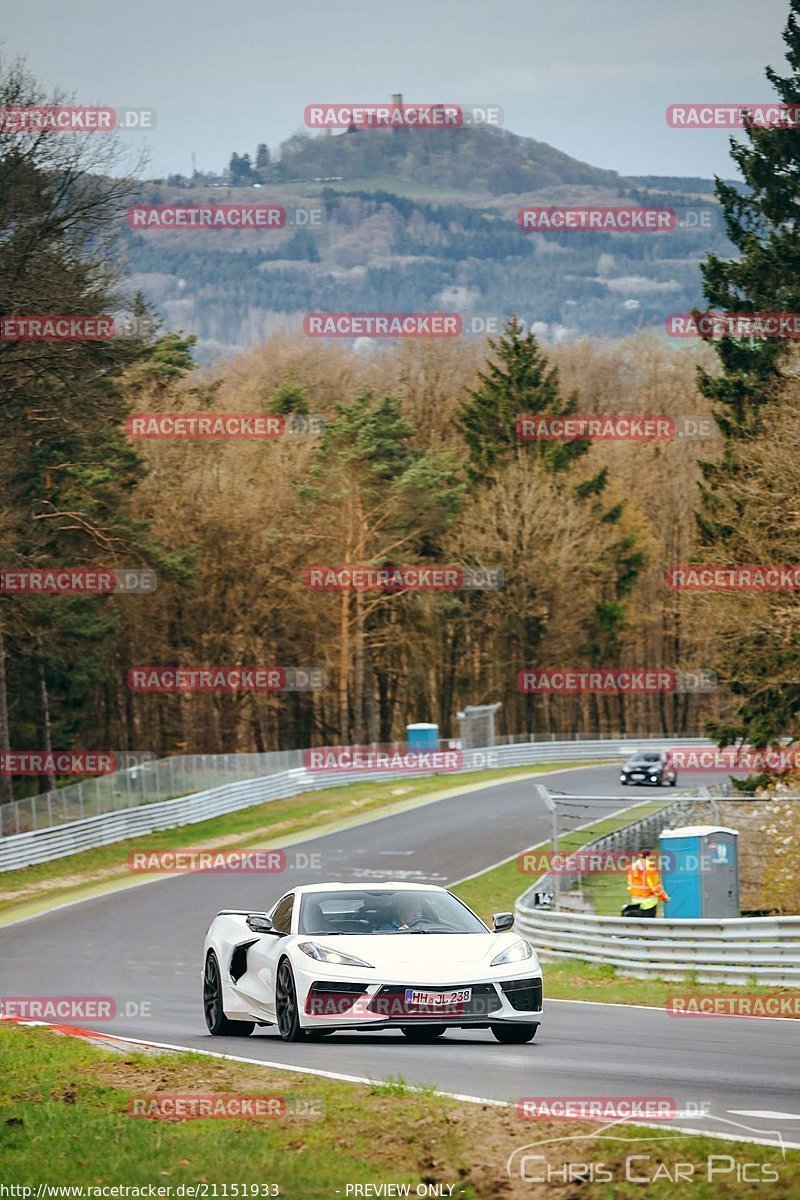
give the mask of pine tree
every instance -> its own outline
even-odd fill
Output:
[[[459,424],[468,453],[467,475],[473,485],[494,479],[493,473],[503,462],[532,450],[538,451],[553,470],[561,470],[587,450],[588,442],[575,441],[567,443],[543,442],[527,445],[521,442],[517,430],[517,420],[527,414],[565,415],[576,412],[577,399],[573,394],[565,402],[560,395],[557,368],[550,367],[535,335],[525,332],[516,317],[512,317],[500,338],[488,340],[493,356],[479,376],[480,384],[462,407]]]
[[[625,509],[624,500],[609,504],[604,495],[610,477],[606,467],[573,483],[570,470],[589,450],[588,440],[522,442],[517,431],[517,420],[525,414],[556,416],[570,415],[577,411],[578,396],[561,397],[557,369],[550,366],[533,333],[525,334],[518,320],[512,317],[499,341],[489,341],[494,357],[480,375],[480,385],[462,407],[460,426],[468,453],[467,476],[474,487],[495,485],[505,465],[513,461],[524,465],[527,455],[534,455],[589,510],[596,525],[595,552],[597,591],[582,650],[593,665],[618,665],[622,638],[627,624],[627,601],[646,560],[635,533],[622,527],[618,538],[609,541],[607,527],[620,525]],[[534,589],[528,589],[515,606],[504,637],[508,649],[501,652],[506,661],[531,661],[541,645],[545,631]],[[534,697],[526,696],[526,730],[534,729]],[[506,564],[513,576],[520,564]]]
[[[797,207],[800,190],[800,123],[789,119],[775,126],[759,127],[748,121],[745,109],[745,142],[731,141],[731,157],[741,171],[746,191],[717,178],[715,191],[722,208],[727,235],[740,254],[733,260],[722,260],[710,253],[702,268],[704,291],[711,307],[730,313],[777,311],[800,312],[800,227],[797,223]],[[758,410],[774,396],[788,343],[779,339],[756,340],[724,338],[714,343],[723,371],[718,377],[701,372],[702,392],[722,405],[717,418],[729,445],[758,431]],[[784,78],[768,66],[765,73],[785,105],[800,106],[800,0],[790,0],[790,13],[783,36],[792,73]]]
[[[152,359],[162,345],[138,337],[47,342],[0,341],[0,475],[3,481],[2,560],[6,567],[109,567],[151,562],[147,523],[134,516],[132,498],[145,474],[144,461],[123,430],[128,407],[123,390],[124,377]],[[45,314],[104,315],[129,309],[136,320],[150,315],[140,296],[129,306],[121,290],[120,220],[131,197],[133,182],[114,176],[113,148],[106,145],[102,162],[83,143],[22,132],[5,133],[0,148],[0,235],[4,250],[0,267],[0,310],[7,314]],[[80,678],[93,679],[108,667],[109,597],[84,598],[4,596],[0,599],[0,749],[9,749],[13,739],[31,739],[38,725],[53,723],[54,736],[74,734]],[[0,106],[41,104],[46,100],[34,79],[20,65],[0,66]],[[5,703],[6,673],[16,688],[13,704]],[[0,778],[0,799],[9,799],[9,776]]]
[[[725,261],[711,254],[703,266],[704,290],[710,306],[731,313],[766,312],[800,313],[800,226],[797,219],[800,196],[800,124],[790,119],[771,127],[757,127],[745,117],[744,141],[731,140],[731,156],[742,173],[746,191],[716,179],[716,193],[722,207],[727,234],[739,253],[737,258]],[[748,520],[748,457],[764,433],[764,423],[797,368],[794,344],[784,339],[737,339],[726,337],[713,343],[722,370],[716,375],[700,370],[700,390],[716,403],[716,418],[725,442],[719,461],[702,463],[701,502],[697,517],[700,547],[698,554],[703,560],[732,563],[753,561],[742,555],[755,539],[746,531]],[[762,746],[788,730],[800,709],[800,685],[770,685],[769,679],[785,676],[785,656],[753,634],[750,646],[738,643],[733,658],[729,644],[721,647],[721,664],[732,677],[731,690],[739,710],[736,719],[714,726],[711,731],[724,744],[746,736]],[[790,0],[790,12],[783,35],[790,72],[784,77],[768,66],[765,75],[785,105],[800,106],[800,0]],[[759,684],[755,688],[744,679],[748,662]]]

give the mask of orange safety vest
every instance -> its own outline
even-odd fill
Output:
[[[641,907],[652,907],[659,900],[667,900],[667,895],[661,883],[660,874],[652,860],[640,857],[633,861],[627,873],[627,886],[632,903],[638,902]]]

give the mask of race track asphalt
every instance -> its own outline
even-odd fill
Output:
[[[177,876],[78,902],[0,929],[0,986],[4,996],[105,996],[114,998],[119,1016],[94,1028],[147,1041],[226,1053],[261,1061],[373,1079],[391,1076],[473,1097],[512,1101],[528,1096],[660,1096],[676,1100],[680,1127],[800,1144],[800,1024],[789,1020],[745,1018],[675,1018],[658,1009],[548,999],[545,963],[545,1018],[534,1042],[517,1047],[499,1045],[488,1030],[449,1032],[435,1044],[413,1045],[399,1033],[339,1034],[318,1043],[285,1044],[272,1028],[259,1029],[251,1038],[212,1038],[205,1029],[200,996],[200,956],[205,930],[222,907],[264,909],[288,888],[304,882],[400,879],[450,884],[549,838],[550,819],[534,789],[534,781],[574,794],[609,796],[588,810],[585,820],[657,794],[653,788],[620,788],[615,767],[593,766],[484,786],[287,847],[287,870],[277,875],[200,873]],[[319,855],[319,866],[293,866],[297,855]],[[682,776],[681,788],[708,782],[708,776]]]

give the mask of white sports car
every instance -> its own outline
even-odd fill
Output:
[[[285,894],[268,913],[223,909],[210,925],[204,944],[203,999],[206,1024],[213,1035],[249,1036],[256,1025],[276,1025],[283,1040],[297,1041],[347,1029],[365,1031],[398,1028],[412,1041],[431,1041],[451,1027],[489,1028],[500,1043],[524,1043],[534,1038],[542,1016],[542,975],[535,951],[526,940],[511,931],[513,913],[495,914],[491,931],[462,901],[440,886],[399,883],[370,884],[364,887],[330,883],[300,886]]]

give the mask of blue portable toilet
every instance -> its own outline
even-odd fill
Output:
[[[725,827],[706,825],[696,825],[661,831],[659,838],[661,880],[670,900],[663,905],[664,918],[671,919],[725,918],[740,916],[738,858],[738,831]]]
[[[416,723],[407,725],[407,745],[409,750],[437,750],[439,746],[439,729],[438,724],[428,723]]]

